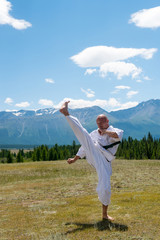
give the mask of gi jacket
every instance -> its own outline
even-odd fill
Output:
[[[117,151],[118,147],[119,144],[113,146],[113,147],[106,150],[103,146],[109,145],[113,143],[121,141],[123,136],[123,130],[116,128],[112,127],[114,126],[109,126],[107,129],[107,130],[112,132],[116,132],[118,136],[118,138],[113,138],[108,136],[107,134],[101,135],[100,134],[97,128],[96,130],[95,130],[90,133],[91,138],[94,143],[103,154],[108,161],[111,161],[115,159],[115,155]],[[81,158],[84,158],[86,156],[85,151],[82,146],[81,146],[76,155],[77,155]]]

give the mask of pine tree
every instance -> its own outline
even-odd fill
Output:
[[[35,149],[32,155],[32,160],[35,161],[37,160],[36,151]]]
[[[64,157],[63,150],[60,150],[59,153],[59,158],[60,160],[64,160]]]
[[[54,148],[54,156],[53,160],[58,160],[59,158],[59,156],[56,150]]]
[[[76,143],[77,142],[73,141],[72,146],[73,155],[75,155],[77,153],[76,148]]]
[[[12,163],[13,162],[13,158],[11,153],[12,152],[8,151],[7,159],[7,163]]]
[[[25,161],[24,160],[22,154],[21,156],[21,152],[20,149],[17,155],[17,159],[16,157],[18,163]]]
[[[42,151],[42,159],[43,161],[47,161],[48,159],[48,153],[46,147],[44,147]]]
[[[41,159],[41,151],[39,147],[38,147],[36,151],[36,161],[40,161]]]
[[[52,147],[49,151],[49,158],[50,162],[52,160],[54,160],[54,149]]]

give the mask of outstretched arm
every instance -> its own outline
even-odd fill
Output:
[[[70,164],[73,163],[79,159],[86,157],[85,156],[85,152],[82,146],[81,146],[78,151],[74,158],[70,158],[66,161]]]
[[[76,154],[74,158],[70,158],[66,161],[70,164],[75,162],[79,159],[81,158],[77,155]]]

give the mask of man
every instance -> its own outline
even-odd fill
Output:
[[[110,203],[111,192],[110,177],[112,173],[111,161],[115,158],[115,154],[117,150],[119,144],[122,138],[123,130],[118,129],[111,126],[109,126],[109,121],[106,116],[102,114],[97,117],[96,121],[98,129],[90,133],[90,134],[86,131],[78,120],[78,119],[70,115],[68,111],[68,105],[69,101],[64,103],[60,109],[60,112],[65,116],[75,135],[80,142],[81,146],[79,150],[74,158],[69,158],[67,162],[71,164],[75,162],[79,159],[85,156],[89,164],[95,168],[98,175],[98,182],[97,189],[99,199],[102,204],[102,219],[115,220],[110,216],[108,214],[108,206]]]

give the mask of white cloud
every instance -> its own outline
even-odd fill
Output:
[[[152,80],[147,76],[146,77],[145,75],[144,80],[150,81],[148,80]]]
[[[19,110],[14,110],[6,109],[5,112],[17,112]]]
[[[85,90],[82,88],[81,87],[81,91],[85,93],[88,98],[91,98],[95,96],[95,92],[90,89]]]
[[[115,88],[119,90],[130,89],[130,87],[129,86],[125,86],[121,85],[119,86],[115,86]]]
[[[156,28],[160,27],[160,6],[159,6],[152,8],[148,9],[144,9],[132,14],[130,19],[129,22],[130,23],[134,23],[137,27],[146,28]]]
[[[139,56],[145,59],[150,59],[157,50],[156,48],[152,48],[148,49],[142,48],[139,49],[135,48],[119,48],[104,46],[93,46],[95,47],[90,47],[85,49],[79,53],[75,55],[70,58],[74,63],[81,67],[99,67],[105,63],[120,61],[135,57],[135,56]]]
[[[66,99],[64,99],[59,103],[56,105],[53,106],[56,108],[60,108],[62,104],[66,101],[70,101],[69,108],[73,109],[76,108],[82,108],[87,107],[98,106],[102,107],[106,106],[107,102],[108,101],[104,100],[97,99],[93,101],[88,100],[78,99],[65,98]]]
[[[131,63],[119,62],[120,61],[116,62],[104,63],[104,64],[100,66],[100,73],[102,77],[106,77],[109,72],[113,73],[118,77],[116,78],[121,79],[122,77],[131,75],[132,77],[133,78],[134,78],[139,75],[142,71],[141,69],[136,67],[134,64]]]
[[[69,106],[69,108],[73,109],[78,108],[90,107],[94,106],[98,106],[108,111],[113,111],[121,109],[125,109],[136,106],[139,103],[137,102],[129,102],[123,103],[123,104],[118,101],[114,98],[111,98],[108,100],[97,99],[93,101],[86,100],[80,99],[76,99],[66,98],[64,99],[56,105],[54,105],[54,108],[59,109],[65,101],[70,101]]]
[[[122,105],[114,98],[110,98],[107,102],[107,105],[114,108],[115,107]]]
[[[127,97],[130,98],[135,95],[138,94],[138,91],[130,91],[127,93]]]
[[[30,103],[26,101],[27,102],[23,102],[15,104],[16,107],[25,108],[25,107],[29,107],[30,105]]]
[[[85,71],[85,75],[88,75],[86,74],[90,75],[97,71],[96,69],[88,69]]]
[[[53,107],[53,101],[52,100],[44,99],[40,99],[38,103],[43,106],[49,106]]]
[[[12,99],[8,97],[8,98],[5,99],[5,103],[10,105],[14,102],[13,101]]]
[[[56,82],[54,80],[50,78],[46,78],[45,81],[48,83],[54,84]]]
[[[138,102],[128,102],[121,104],[122,105],[118,108],[113,110],[113,111],[122,110],[134,107],[138,105]]]
[[[11,25],[14,28],[20,30],[25,29],[32,26],[32,24],[22,19],[17,19],[11,16],[9,13],[10,12],[12,8],[12,4],[9,1],[5,0],[0,0],[0,24],[4,25],[5,24]]]
[[[75,55],[70,58],[73,62],[79,66],[85,68],[89,68],[85,71],[85,75],[88,74],[92,74],[97,71],[98,71],[101,77],[106,77],[107,73],[112,73],[119,79],[126,76],[131,76],[132,78],[136,78],[142,71],[142,69],[136,66],[132,63],[128,63],[124,61],[134,57],[138,57],[138,56],[147,60],[148,59],[152,59],[153,55],[157,50],[156,48],[152,48],[148,49],[144,48],[119,48],[104,46],[93,46],[95,47],[91,47],[87,48]],[[95,69],[98,68],[100,69]]]
[[[139,79],[137,80],[136,81],[136,82],[141,83],[143,81]]]
[[[130,89],[130,87],[129,86],[125,86],[121,85],[119,86],[115,86],[115,89],[117,89],[111,92],[112,94],[116,94],[121,90]]]

